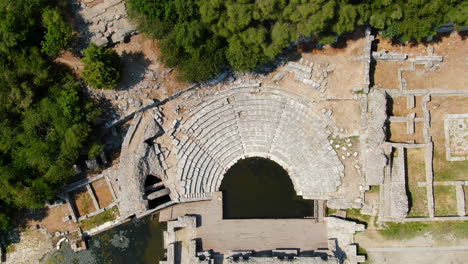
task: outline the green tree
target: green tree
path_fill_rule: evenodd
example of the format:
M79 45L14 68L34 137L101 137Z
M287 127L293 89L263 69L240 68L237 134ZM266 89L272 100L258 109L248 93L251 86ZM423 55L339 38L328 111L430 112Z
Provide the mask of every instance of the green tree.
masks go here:
M100 153L104 150L104 146L103 144L93 143L90 148L89 152L88 153L88 158L94 158L98 157Z
M468 25L468 1L462 1L462 2L458 4L448 11L447 15L446 20L449 21L456 23L459 28L463 26L464 26Z
M100 113L93 104L80 94L81 84L69 74L60 70L53 61L44 57L45 53L52 55L67 46L70 28L59 14L61 5L52 6L55 1L35 0L0 0L0 232L9 228L11 223L10 215L20 208L43 208L44 201L53 197L57 189L65 185L72 174L71 166L79 157L81 151L87 147L86 143Z
M130 17L137 22L137 29L142 32L150 36L151 38L160 39L170 33L174 25L174 21L177 16L174 1L172 0L151 1L145 0L129 0L127 2Z
M87 84L94 88L99 89L112 89L116 87L120 79L121 74L120 71L120 64L121 64L119 55L111 49L98 46L92 42L89 47L84 51L84 56L83 60L84 66L83 73L83 77Z
M235 35L229 39L229 46L226 52L226 56L228 61L233 68L237 70L246 71L252 71L256 69L257 65L264 63L267 59L263 53L262 47L258 45L260 43L251 42L253 43L246 43L243 37L239 35Z
M43 24L46 29L46 32L44 36L44 40L42 42L42 51L48 55L48 56L55 57L59 54L60 51L69 48L73 40L75 34L74 34L73 30L69 24L67 24L63 17L60 13L58 9L47 8L43 11L42 16Z
M337 14L338 18L337 22L333 25L333 31L340 35L346 32L349 32L353 30L356 24L357 17L358 15L357 11L357 7L349 4L343 4L339 5L339 10Z
M207 50L199 47L209 39L219 39L220 47L225 50L225 59L233 69L247 71L255 70L261 64L273 59L292 43L302 37L318 37L321 44L333 44L341 34L353 31L357 25L369 25L382 31L385 37L406 40L422 40L436 33L437 27L449 20L465 25L467 21L467 1L457 0L365 0L359 1L345 0L178 0L154 1L150 0L128 0L132 16L139 26L139 29L150 36L161 40L160 45L164 57L163 61L170 67L176 67L180 70L182 79L191 81L206 79L205 75L199 78L195 75L211 72L216 75L220 59L209 59L198 54ZM207 62L213 65L207 66Z
M38 20L37 12L39 12L43 6L44 1L40 0L1 0L0 5L0 51L8 53L12 48L17 49L21 49L25 47L33 46L41 40L41 29Z

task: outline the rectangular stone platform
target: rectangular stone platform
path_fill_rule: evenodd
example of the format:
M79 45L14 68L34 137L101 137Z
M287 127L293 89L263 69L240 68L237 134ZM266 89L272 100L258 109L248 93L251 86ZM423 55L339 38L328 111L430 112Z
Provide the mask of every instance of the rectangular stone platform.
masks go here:
M160 221L166 221L173 220L180 216L187 215L197 215L197 222L199 226L197 229L197 236L202 240L203 250L213 249L216 252L226 254L231 250L237 250L241 249L258 251L269 250L280 248L296 248L302 251L308 251L328 247L327 238L327 225L323 222L316 222L316 219L250 219L228 220L222 219L222 193L218 192L213 194L213 199L209 201L196 202L179 204L173 207L161 211L160 216Z

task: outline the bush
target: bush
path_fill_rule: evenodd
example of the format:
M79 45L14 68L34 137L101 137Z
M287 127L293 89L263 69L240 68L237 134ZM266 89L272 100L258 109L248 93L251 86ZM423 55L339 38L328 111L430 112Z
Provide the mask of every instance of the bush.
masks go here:
M104 145L95 143L93 143L88 153L88 158L93 158L98 157L100 153L104 150Z
M70 25L68 25L62 16L57 9L48 8L43 11L42 18L43 24L46 29L46 34L44 35L44 39L41 44L42 48L42 51L51 57L55 57L59 55L60 51L68 48L71 44L75 35Z
M89 47L83 52L85 56L83 60L84 64L83 77L87 84L96 89L114 89L117 85L119 81L121 76L120 69L120 64L121 64L119 55L113 50L108 48L100 47L93 43L91 43Z

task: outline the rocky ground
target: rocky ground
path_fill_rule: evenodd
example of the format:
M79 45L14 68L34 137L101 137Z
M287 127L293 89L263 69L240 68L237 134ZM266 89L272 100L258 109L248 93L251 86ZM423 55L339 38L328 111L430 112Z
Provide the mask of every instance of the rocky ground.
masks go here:
M13 231L9 238L13 241L18 243L11 243L7 248L7 257L5 263L10 264L25 264L38 263L45 255L54 250L54 246L51 238L48 237L43 231L39 230L28 229L19 233L17 231ZM17 236L17 240L13 238Z

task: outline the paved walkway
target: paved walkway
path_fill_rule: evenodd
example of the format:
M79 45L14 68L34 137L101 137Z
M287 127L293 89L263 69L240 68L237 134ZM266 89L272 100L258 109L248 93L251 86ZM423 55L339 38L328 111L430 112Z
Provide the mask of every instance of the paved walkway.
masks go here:
M298 248L302 251L314 250L318 248L328 248L326 223L316 223L314 219L262 219L222 220L222 193L215 193L211 201L206 201L180 204L164 210L160 214L160 221L166 221L187 214L201 215L198 220L197 237L201 238L203 249L212 249L216 252L227 254L229 250L237 249L254 250L259 251L280 248Z

